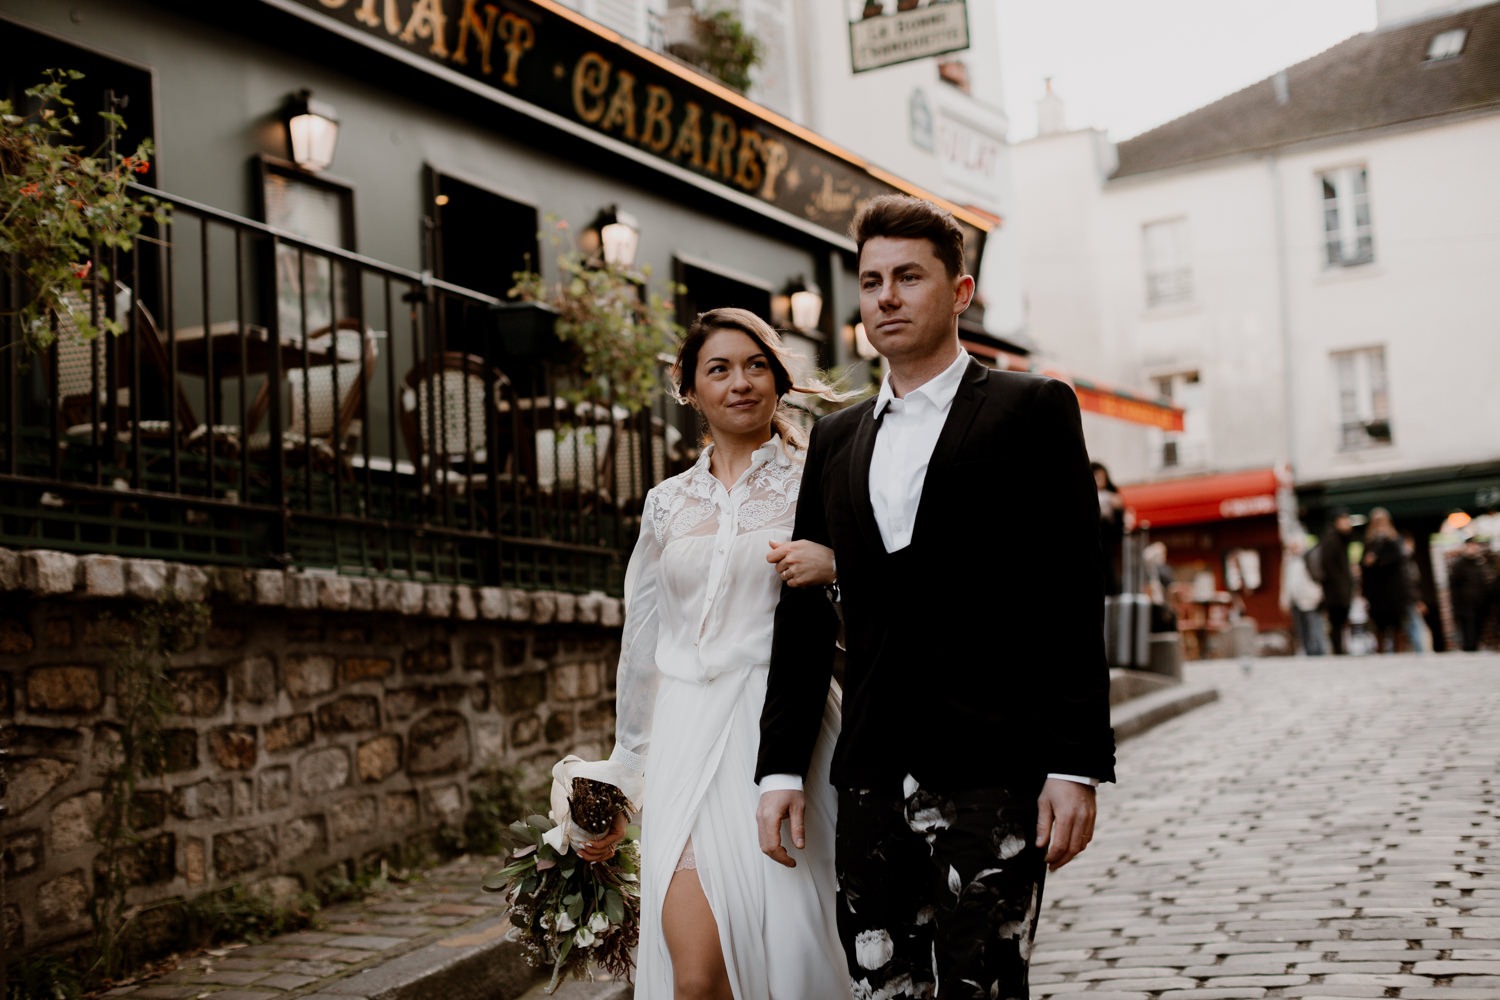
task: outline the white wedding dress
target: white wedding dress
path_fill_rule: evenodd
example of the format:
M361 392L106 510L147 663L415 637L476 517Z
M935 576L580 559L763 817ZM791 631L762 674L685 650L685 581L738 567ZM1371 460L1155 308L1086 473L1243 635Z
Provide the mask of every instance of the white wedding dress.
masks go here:
M785 869L760 853L755 816L758 794L754 776L775 609L782 583L766 557L770 541L790 539L803 465L774 437L729 491L709 472L709 448L692 469L655 487L646 498L642 531L626 570L624 635L617 684L617 743L611 759L646 775L641 817L642 909L635 996L639 1000L673 1000L673 975L660 921L665 892L690 837L700 881L714 916L736 1000L848 1000L848 971L835 924L834 826L835 802L827 771L839 722L837 692L831 690L807 785L806 851L788 846L799 865Z

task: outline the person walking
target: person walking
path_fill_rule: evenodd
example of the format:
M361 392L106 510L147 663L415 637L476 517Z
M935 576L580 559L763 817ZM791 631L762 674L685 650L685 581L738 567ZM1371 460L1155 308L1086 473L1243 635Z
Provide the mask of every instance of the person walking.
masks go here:
M1465 540L1459 553L1454 558L1449 570L1449 591L1454 617L1458 626L1461 650L1471 652L1479 650L1492 580L1492 573L1488 557L1487 540L1479 536L1471 536Z
M1404 632L1410 652L1424 653L1436 651L1427 620L1428 606L1424 599L1424 575L1418 558L1415 536L1409 531L1400 531L1399 543L1403 557L1403 563L1408 601L1404 625Z
M1123 579L1123 551L1125 531L1125 505L1118 488L1113 482L1107 469L1101 462L1093 461L1091 467L1096 487L1099 509L1099 525L1101 554L1106 597L1122 594L1125 583Z
M633 775L643 774L641 918L635 997L639 1000L765 1000L800 997L850 998L836 922L833 848L834 798L826 779L838 722L837 691L824 687L824 699L813 711L809 766L813 781L804 822L816 833L799 871L776 865L761 854L754 825L757 796L753 778L775 610L782 586L802 587L826 605L825 586L835 581L832 552L808 541L789 542L803 470L802 431L781 412L780 399L794 389L836 400L841 394L823 382L794 386L789 359L774 329L750 311L723 307L700 315L683 340L675 367L679 396L699 411L711 438L693 467L649 490L640 536L627 565L624 628L617 680L616 745L609 760ZM587 861L608 857L625 831L619 817L613 830L579 852Z
M1309 565L1317 571L1313 574L1324 590L1323 610L1327 620L1329 641L1333 655L1345 655L1345 633L1354 596L1354 578L1347 550L1352 536L1352 521L1346 508L1335 508L1332 512L1332 520L1319 541Z
M1114 737L1109 721L1097 492L1089 468L1077 399L1066 383L1040 375L990 370L964 355L957 322L974 294L974 278L964 272L964 234L950 214L927 201L895 194L870 200L850 227L857 249L861 315L871 342L888 362L878 396L820 419L812 431L794 536L833 546L837 561L845 640L843 724L829 775L839 794L836 840L840 933L856 997L1024 997L1045 876L1082 852L1094 834L1096 783L1114 780ZM763 790L757 816L762 851L786 865L816 844L805 813L821 779L809 770L831 674L836 612L817 592L785 588L778 606L756 776Z
M1406 564L1399 537L1390 514L1385 508L1377 507L1371 510L1366 528L1360 574L1360 589L1368 604L1370 621L1375 634L1377 653L1396 653L1399 638L1406 626L1411 599L1408 586Z
M1320 610L1323 600L1323 588L1313 577L1308 567L1306 538L1299 533L1287 537L1282 560L1282 577L1279 595L1279 604L1282 610L1291 614L1297 648L1307 656L1321 656L1325 654L1323 617Z

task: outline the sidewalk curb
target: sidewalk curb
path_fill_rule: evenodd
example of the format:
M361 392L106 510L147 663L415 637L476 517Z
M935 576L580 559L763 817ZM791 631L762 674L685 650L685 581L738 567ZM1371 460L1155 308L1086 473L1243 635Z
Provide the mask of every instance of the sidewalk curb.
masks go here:
M393 959L368 968L320 989L318 997L378 1000L481 1000L520 996L536 982L537 972L526 964L522 945L504 937L511 926L503 916L456 928L459 933L415 948Z
M1117 742L1135 736L1197 707L1218 700L1219 690L1212 685L1183 683L1135 697L1112 708L1110 714L1111 722Z

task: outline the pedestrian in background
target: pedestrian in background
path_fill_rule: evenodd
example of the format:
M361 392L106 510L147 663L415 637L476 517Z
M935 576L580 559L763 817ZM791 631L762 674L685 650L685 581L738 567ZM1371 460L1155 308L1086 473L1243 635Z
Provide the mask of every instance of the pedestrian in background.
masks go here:
M1123 544L1125 529L1125 508L1123 500L1107 469L1101 462L1093 461L1091 465L1097 491L1099 510L1100 542L1106 597L1120 594L1123 588L1122 571Z
M1288 537L1284 548L1279 602L1282 610L1290 613L1297 647L1307 656L1323 656L1326 651L1324 641L1324 620L1320 610L1324 597L1323 587L1314 579L1307 560L1308 547L1305 536L1298 534Z
M1354 596L1354 581L1348 553L1348 548L1352 535L1352 521L1346 508L1335 508L1332 512L1332 520L1318 544L1310 564L1314 576L1324 590L1323 610L1327 620L1329 639L1333 655L1345 655L1345 633Z
M1449 569L1449 586L1451 603L1459 631L1461 650L1473 652L1479 649L1492 580L1492 571L1489 563L1487 539L1474 535L1466 539Z
M1360 574L1360 590L1368 603L1370 622L1375 634L1377 653L1394 653L1397 649L1398 637L1405 628L1411 601L1408 585L1405 556L1391 516L1385 508L1377 507L1371 510L1366 528Z
M1424 600L1423 574L1417 558L1415 540L1410 531L1401 531L1399 535L1406 576L1408 600L1405 628L1410 651L1420 653L1433 652L1434 646L1426 619L1427 606Z

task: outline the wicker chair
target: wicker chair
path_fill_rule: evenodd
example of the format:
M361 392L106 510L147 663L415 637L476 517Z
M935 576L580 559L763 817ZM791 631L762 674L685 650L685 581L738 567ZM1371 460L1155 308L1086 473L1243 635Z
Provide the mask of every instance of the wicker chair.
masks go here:
M508 478L509 441L498 434L496 416L501 406L499 391L509 383L505 376L482 358L458 352L446 352L413 367L403 378L399 403L400 423L407 450L421 477L424 491L441 490L462 494L489 486L492 451L498 473Z
M283 455L290 461L309 454L317 464L346 471L362 430L360 418L365 391L377 363L376 333L351 318L309 333L306 353L314 363L329 356L331 350L339 360L291 368L283 373L285 384L283 392L285 418L281 438ZM258 429L270 412L271 388L269 379L261 385L246 417L252 431L245 444L251 454L263 454L271 451L271 431Z
M76 443L108 435L112 417L118 444L127 444L136 436L161 441L177 434L182 441L206 433L181 385L172 379L170 363L153 316L143 304L135 301L129 287L116 283L116 315L126 320L126 329L112 344L102 337L85 340L68 312L57 314L56 339L47 354L50 376L54 378L60 429L64 439ZM134 354L138 344L143 389L136 396L143 417L132 424L132 408ZM116 376L110 385L109 352L113 350ZM160 401L171 398L175 410L162 413ZM71 304L81 313L90 309L87 303ZM228 433L237 432L237 428L221 428Z

